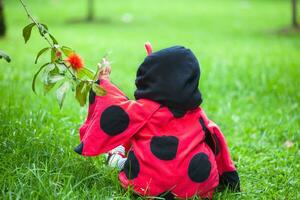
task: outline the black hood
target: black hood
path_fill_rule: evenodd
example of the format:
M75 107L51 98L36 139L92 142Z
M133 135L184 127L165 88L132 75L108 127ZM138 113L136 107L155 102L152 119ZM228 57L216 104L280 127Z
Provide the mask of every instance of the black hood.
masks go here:
M168 107L176 117L182 116L187 111L197 108L202 102L201 94L198 88L198 86L200 75L200 69L198 61L192 51L181 46L175 46L168 48L153 53L145 58L144 62L140 66L138 70L135 83L137 88L134 94L136 99L140 99L143 98L152 100L157 102L164 106Z

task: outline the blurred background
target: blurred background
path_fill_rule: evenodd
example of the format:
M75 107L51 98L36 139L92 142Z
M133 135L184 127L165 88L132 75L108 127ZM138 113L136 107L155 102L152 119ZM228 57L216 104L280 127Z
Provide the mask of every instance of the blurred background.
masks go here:
M151 42L155 51L174 45L182 45L188 47L195 53L201 64L201 72L200 89L203 94L204 101L202 105L210 118L220 125L227 138L233 158L239 170L242 184L242 192L235 194L225 192L216 194L215 199L299 199L300 155L299 149L300 133L300 92L300 52L299 9L293 0L160 0L76 0L24 0L33 16L40 22L48 25L50 31L61 44L71 47L82 56L87 67L94 69L104 54L110 53L110 59L113 63L111 78L132 100L135 88L134 81L137 68L146 55L143 45L147 41ZM0 0L0 42L0 49L9 54L12 60L10 64L0 59L0 157L0 186L4 199L62 198L132 199L130 192L124 192L118 184L117 173L106 168L102 157L92 158L84 158L73 153L73 148L79 143L78 128L85 118L87 107L81 108L70 93L62 110L60 110L53 92L44 97L42 90L42 84L38 84L38 96L31 91L31 82L33 75L41 64L49 60L46 56L41 57L38 65L33 64L38 51L47 45L40 37L37 31L33 30L31 40L25 45L22 36L22 28L30 23L23 8L18 0ZM7 31L3 31L3 22Z

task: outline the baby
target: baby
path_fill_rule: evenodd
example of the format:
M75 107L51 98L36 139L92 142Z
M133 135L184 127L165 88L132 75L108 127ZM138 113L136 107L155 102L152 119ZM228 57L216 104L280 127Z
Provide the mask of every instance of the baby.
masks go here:
M149 44L147 47L148 55L138 69L135 83L137 88L134 94L136 100L129 100L121 90L109 81L110 67L106 67L101 74L98 82L108 93L104 96L97 96L91 91L89 98L90 102L87 119L80 129L80 137L81 143L75 148L76 152L84 156L95 156L109 151L108 163L121 169L119 176L120 183L125 188L131 187L140 196L156 196L168 199L185 199L197 196L211 199L217 186L225 186L236 191L240 189L239 177L230 155L224 136L216 124L209 120L200 106L202 99L198 86L200 75L199 63L191 50L181 46L175 46L152 53Z

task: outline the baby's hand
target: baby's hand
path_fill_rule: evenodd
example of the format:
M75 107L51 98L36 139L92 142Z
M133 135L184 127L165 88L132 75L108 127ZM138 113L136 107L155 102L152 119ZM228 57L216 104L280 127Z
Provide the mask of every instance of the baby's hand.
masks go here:
M111 67L109 61L107 59L103 58L101 63L98 63L98 67L100 68L99 76L99 80L101 79L105 79L109 80L110 79Z

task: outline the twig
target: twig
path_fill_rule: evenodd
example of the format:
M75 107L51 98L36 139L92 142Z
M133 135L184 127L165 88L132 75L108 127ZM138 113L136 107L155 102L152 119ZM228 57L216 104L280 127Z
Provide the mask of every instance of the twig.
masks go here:
M25 10L28 17L37 27L39 30L40 30L40 25L31 15L28 10L26 4L22 1L24 0L18 0L20 1L22 5ZM40 32L41 32L42 37L47 41L52 48L54 48L54 46L45 35L45 34L40 31ZM48 30L47 31L49 34Z
M69 68L64 62L59 63L63 65L64 65L64 66L69 72L72 76L73 80L77 80L75 79L82 81L82 80L75 76L71 70Z

